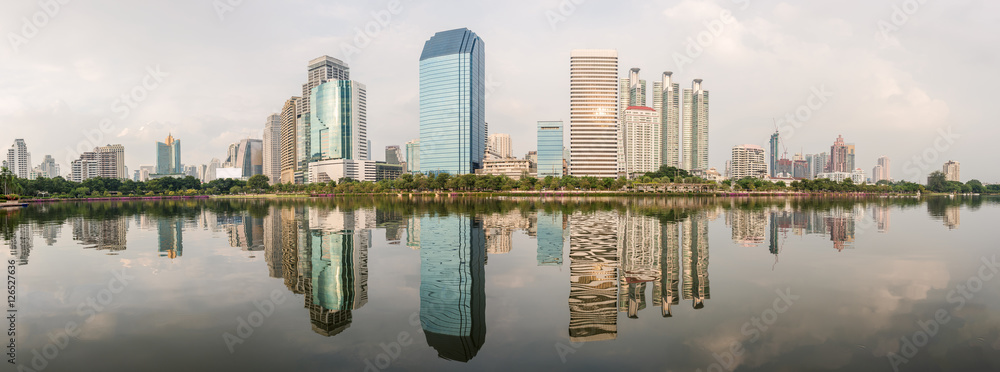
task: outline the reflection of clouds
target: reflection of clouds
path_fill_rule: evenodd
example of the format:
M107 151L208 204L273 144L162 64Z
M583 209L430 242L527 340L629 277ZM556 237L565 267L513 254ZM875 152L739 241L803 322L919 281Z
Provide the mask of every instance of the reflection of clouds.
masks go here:
M84 322L80 329L79 339L91 341L98 340L104 340L111 339L114 334L117 327L117 316L107 312L106 308L104 312L99 313L89 320Z
M848 365L857 353L859 344L865 344L870 355L882 357L889 352L898 352L898 337L909 335L918 330L914 322L898 320L900 314L913 314L915 306L930 302L944 304L943 290L949 286L950 274L942 261L894 260L878 263L877 268L856 265L852 268L841 266L827 269L844 272L839 275L832 273L837 279L834 287L828 284L802 284L814 290L810 292L796 291L796 287L791 287L791 293L802 297L761 334L761 338L755 342L741 333L742 325L753 317L760 319L763 311L771 308L775 297L773 292L761 290L762 295L735 314L718 315L722 321L702 336L695 338L689 343L707 354L729 351L734 342L741 342L746 352L735 360L736 365L754 368L774 364L778 360L791 358L813 366L828 368L838 368ZM816 278L829 277L825 271ZM863 272L863 275L850 275L851 272ZM830 321L838 318L845 321Z

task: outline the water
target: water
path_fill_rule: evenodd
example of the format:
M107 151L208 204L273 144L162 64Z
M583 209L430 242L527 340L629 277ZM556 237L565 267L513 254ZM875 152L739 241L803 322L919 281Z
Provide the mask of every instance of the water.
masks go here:
M304 370L546 370L798 371L802 370L881 371L1000 371L1000 281L989 264L996 254L1000 198L959 198L852 200L657 198L550 200L337 199L286 201L199 200L122 203L53 203L0 214L2 237L17 265L17 362L28 369L51 371Z

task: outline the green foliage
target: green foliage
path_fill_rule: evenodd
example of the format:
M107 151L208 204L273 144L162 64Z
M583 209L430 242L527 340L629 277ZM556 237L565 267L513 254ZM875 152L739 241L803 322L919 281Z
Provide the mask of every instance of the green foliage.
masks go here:
M264 175L254 175L249 178L247 182L247 186L250 190L259 191L267 190L269 187L269 178Z

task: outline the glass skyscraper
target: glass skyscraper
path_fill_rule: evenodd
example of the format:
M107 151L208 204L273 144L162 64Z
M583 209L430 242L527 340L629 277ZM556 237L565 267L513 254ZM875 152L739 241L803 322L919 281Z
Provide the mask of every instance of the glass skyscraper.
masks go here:
M310 162L333 159L368 160L368 151L366 109L366 90L364 85L354 81L339 80L327 82L314 87L311 92L310 133Z
M483 42L473 31L463 28L448 31L438 32L425 43L420 60L420 173L469 174L482 167L486 141L485 104L485 55Z
M548 176L557 177L563 177L563 122L559 121L538 121L537 146L538 151L537 170L537 174L540 179Z
M181 156L180 141L172 137L172 135L168 135L167 139L163 142L157 142L157 155L156 174L179 174L183 173L183 168L180 161Z

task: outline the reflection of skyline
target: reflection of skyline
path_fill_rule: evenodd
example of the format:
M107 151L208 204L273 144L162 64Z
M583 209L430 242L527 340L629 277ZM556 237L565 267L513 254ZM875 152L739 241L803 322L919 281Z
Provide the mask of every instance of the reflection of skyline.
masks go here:
M596 212L592 214L585 214L577 212L570 217L570 284L569 307L570 314L569 335L572 342L582 342L608 340L617 338L617 263L618 235L616 231L618 226L616 212Z
M368 251L371 241L371 231L368 222L369 212L364 210L350 211L328 210L316 208L308 208L309 220L307 246L299 248L306 250L309 257L303 274L305 281L304 289L306 300L305 306L310 310L310 316L313 329L316 333L327 337L337 335L348 328L352 320L352 311L359 309L367 303Z
M71 223L72 227L73 240L80 242L86 249L107 250L113 253L126 250L127 220L123 215L119 217L99 220L89 219L85 219L81 217L73 218Z
M708 215L704 213L697 213L681 223L682 235L682 250L681 254L683 274L682 297L686 300L691 300L693 308L699 309L704 307L704 300L711 298L708 274L709 255L708 248Z
M651 282L660 277L663 242L662 238L663 232L659 221L651 217L641 216L628 211L618 217L618 226L616 230L618 234L618 258L621 266L619 282L619 311L627 311L629 316L633 318L637 316L637 312L646 308L646 300L645 295L646 283Z
M161 257L168 257L172 259L181 257L183 253L183 232L182 223L179 218L162 218L157 220L157 228L159 240L159 252Z
M564 231L566 230L568 221L561 212L555 212L551 213L539 213L536 225L537 259L537 266L561 266L563 262Z
M486 335L485 312L486 301L484 272L486 240L482 222L466 216L453 216L441 218L423 217L421 225L420 268L420 321L428 344L438 352L439 357L450 360L466 362L475 357L484 344Z

